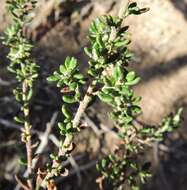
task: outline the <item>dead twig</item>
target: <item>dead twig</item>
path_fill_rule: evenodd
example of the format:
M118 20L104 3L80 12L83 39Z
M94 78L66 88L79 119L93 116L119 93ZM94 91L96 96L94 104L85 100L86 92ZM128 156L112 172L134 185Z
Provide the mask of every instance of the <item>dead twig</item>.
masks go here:
M3 148L10 146L18 146L16 145L21 144L15 140L11 140L5 143L3 141L0 145L0 149Z
M48 143L49 137L49 136L56 121L58 114L58 112L55 112L52 117L49 123L47 123L45 132L40 135L39 137L41 141L39 146L38 147L36 151L36 154L39 154L43 152L43 151L46 147Z
M39 135L39 139L41 140L40 144L37 149L35 153L37 156L37 154L41 154L44 150L48 144L49 136L51 132L52 128L54 125L56 121L58 114L58 112L55 112L52 117L49 123L47 123L45 132L44 133L40 133ZM32 168L36 168L35 167L38 161L38 158L34 158L36 159L33 159L32 164ZM24 174L24 177L28 175L28 170L26 170ZM20 188L18 185L15 190L19 190Z
M11 128L10 129L12 128L22 131L22 126L14 123L14 122L4 119L0 118L0 124L7 128ZM41 134L42 133L36 130L33 129L31 130L32 134L37 134L39 137Z
M99 137L101 136L102 132L101 131L96 125L88 116L85 112L83 115L83 116L86 123L89 127L91 127L95 134Z
M27 185L23 184L23 182L17 177L19 176L15 176L15 178L20 187L21 187L25 190L30 190L30 189Z

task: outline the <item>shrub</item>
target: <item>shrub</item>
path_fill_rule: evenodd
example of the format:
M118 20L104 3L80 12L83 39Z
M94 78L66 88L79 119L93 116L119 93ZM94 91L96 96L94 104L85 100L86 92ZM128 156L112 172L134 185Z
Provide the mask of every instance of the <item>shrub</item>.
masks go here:
M59 70L48 77L48 81L55 83L62 93L62 112L64 116L64 120L58 123L59 132L61 136L58 152L50 154L50 158L51 162L46 164L45 170L41 172L40 168L33 168L33 164L34 154L32 146L33 145L31 131L32 125L30 121L30 103L33 93L34 83L38 76L38 67L31 56L32 46L28 40L24 36L23 29L27 23L31 20L31 12L36 4L36 0L11 0L7 2L9 10L13 18L13 24L5 30L4 44L11 48L8 56L10 63L8 70L15 75L18 82L16 89L13 92L17 101L21 104L22 116L16 116L15 121L23 125L21 137L22 141L26 145L27 157L26 163L28 174L26 182L16 177L17 181L23 188L28 190L39 189L42 187L49 189L56 189L55 184L55 177L68 174L67 169L63 167L61 163L68 159L75 147L73 140L77 133L81 131L81 117L95 97L112 107L112 111L110 115L118 132L121 143L120 147L116 150L114 155L110 154L100 161L97 165L97 169L101 172L102 176L99 181L101 189L103 180L107 180L111 184L113 189L120 188L126 181L133 190L138 189L139 182L144 183L146 179L150 174L145 166L139 163L139 158L146 145L149 146L155 141L161 141L164 134L170 132L179 126L180 120L181 108L175 116L166 118L158 128L147 126L137 126L135 121L137 116L141 113L141 109L139 105L141 98L134 95L132 87L138 83L140 79L135 72L127 69L133 55L128 48L130 42L128 30L128 26L124 26L123 20L131 14L137 15L147 11L147 9L140 9L135 2L123 4L122 8L118 16L111 16L107 15L96 18L91 24L89 31L90 46L83 49L89 58L89 67L87 71L87 76L82 74L79 70L79 62L73 57L66 57L64 64L60 65ZM72 112L72 106L78 106L76 113ZM84 93L84 86L89 86Z

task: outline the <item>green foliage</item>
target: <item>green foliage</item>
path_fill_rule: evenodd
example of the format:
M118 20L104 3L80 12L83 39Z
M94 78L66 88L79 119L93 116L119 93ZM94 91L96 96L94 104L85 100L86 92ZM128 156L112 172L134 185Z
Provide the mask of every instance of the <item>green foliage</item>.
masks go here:
M27 156L26 160L21 159L20 163L27 166L27 171L29 176L33 175L32 163L33 155L32 151L31 130L32 125L30 123L29 119L30 113L29 104L31 99L33 95L33 88L34 82L38 76L38 67L32 58L31 52L33 47L28 40L24 37L24 28L28 23L31 19L30 14L35 6L36 2L35 0L8 0L7 3L9 12L13 19L13 24L5 30L5 34L3 38L3 43L10 49L9 53L7 57L10 61L8 68L9 71L14 74L15 78L17 79L18 83L16 87L13 91L14 95L16 99L21 105L21 116L15 116L15 121L23 125L21 137L22 142L24 142L26 146ZM33 189L32 178L28 179L26 186L30 189Z
M181 110L178 111L177 115L173 118L168 118L164 120L162 124L158 129L150 127L139 129L134 125L134 121L137 115L141 113L141 109L139 105L141 98L135 96L132 87L137 84L140 80L134 71L128 71L127 67L132 56L132 54L128 48L130 41L128 38L128 27L122 25L122 20L117 17L104 16L104 17L99 18L91 24L90 34L90 38L92 46L90 49L86 49L86 52L91 59L90 64L92 69L90 73L95 77L98 77L98 82L102 87L98 92L98 96L100 100L112 106L113 110L110 114L111 117L114 121L114 123L118 130L119 136L124 142L122 149L126 150L123 156L118 157L114 156L109 156L97 164L97 168L101 173L114 187L126 181L130 185L131 189L139 189L139 182L144 183L147 177L150 177L149 171L141 169L141 166L135 158L139 155L141 150L145 145L158 140L162 140L165 133L170 132L178 126ZM146 11L148 9L142 9L138 8L136 3L129 4L125 17L132 14L140 14ZM100 76L96 75L100 69L102 72Z
M128 35L127 31L128 27L122 27L122 21L123 20L118 17L106 16L102 16L93 21L90 27L90 32L89 37L91 44L91 48L85 48L85 53L89 56L90 60L89 63L90 67L88 73L92 76L100 81L102 79L103 75L102 71L103 71L111 65L115 65L119 60L121 65L127 65L128 61L129 61L131 56L129 50L128 52L127 46L130 42L128 38L127 39Z
M138 159L141 154L140 150L147 145L148 141L150 146L152 142L160 142L164 140L164 135L168 133L172 132L180 126L181 122L181 118L182 108L179 108L176 114L174 115L172 114L167 117L163 119L162 123L156 128L157 127L146 126L141 129L135 138L138 138L147 143L143 145L143 146L136 141L134 145L136 147L134 148L128 148L127 144L125 147L121 147L123 151L126 149L130 150L125 153L127 154L122 154L122 156L118 156L118 154L112 155L110 155L103 159L97 164L97 168L101 173L107 180L110 185L112 185L113 189L117 188L122 185L126 182L131 188L133 190L139 189L139 185L140 183L144 184L151 175L149 171L149 163L145 163L141 164L139 159ZM133 144L130 145L133 146Z
M115 155L110 155L100 161L97 165L97 169L101 172L104 177L109 180L109 184L111 185L113 189L117 189L121 186L122 187L125 183L125 181L128 183L132 190L136 189L138 190L139 189L138 182L140 182L143 184L147 181L147 177L148 178L151 176L149 172L140 165L139 161L132 158L124 158L122 159L118 157Z
M54 178L68 173L63 167L62 162L66 161L75 147L73 140L76 133L80 131L80 127L81 117L94 97L98 97L103 102L111 106L113 111L108 115L113 119L115 127L121 140L121 144L114 155L110 154L103 159L97 164L97 168L101 173L105 180L107 180L114 189L126 183L130 186L132 190L139 190L139 183L145 183L146 179L150 177L149 168L141 165L138 158L140 157L144 147L156 141L160 142L164 139L164 135L179 127L182 109L179 109L175 116L172 115L164 119L158 128L149 126L136 127L135 122L136 117L141 113L140 102L141 98L134 95L133 87L141 80L134 71L129 71L128 66L133 55L129 49L130 39L129 40L128 26L124 26L123 19L132 14L137 15L145 12L149 9L143 8L139 8L135 2L128 4L127 10L124 11L123 16L102 16L95 19L91 24L89 31L90 46L83 49L89 58L89 66L86 74L91 79L86 82L85 77L79 70L79 65L77 60L73 57L67 57L64 62L52 75L46 79L50 82L54 82L62 94L62 100L63 104L61 110L64 117L62 121L58 123L59 133L61 136L58 153L50 153L51 163L46 164L46 169L45 174L42 179L42 184L36 184L37 188L41 186L50 189ZM15 121L24 125L22 136L22 141L26 143L27 151L27 160L21 158L20 163L28 166L30 176L34 176L32 169L32 160L31 125L29 121L29 104L33 94L33 88L34 82L38 76L38 67L32 58L32 46L24 36L23 28L31 19L30 13L35 6L36 1L32 0L11 0L7 2L9 10L13 18L13 24L5 30L4 44L10 48L8 56L10 62L8 70L13 73L18 81L18 85L13 92L17 101L21 103L22 116L15 116ZM28 188L32 189L32 178L30 183L28 183ZM78 106L77 111L73 111L72 106ZM88 86L86 93L83 85Z
M133 92L130 87L138 83L140 79L133 71L128 71L126 67L127 67L132 55L128 48L130 41L128 37L128 27L122 25L123 19L118 17L106 16L102 16L93 21L90 28L90 32L89 37L91 44L91 48L85 48L86 53L90 59L89 63L90 67L88 72L92 76L97 79L98 83L103 86L98 92L98 97L104 102L109 104L113 107L113 111L111 114L112 118L114 118L118 121L120 125L126 126L132 122L133 117L141 111L138 105L139 101L139 97L134 97Z
M62 98L64 103L62 107L62 112L65 117L64 121L58 123L58 126L60 130L60 134L64 136L68 135L72 135L73 133L77 132L77 129L73 128L73 117L74 117L71 111L66 104L72 104L76 103L80 101L81 95L80 89L81 87L85 82L84 76L80 73L78 67L78 63L76 59L72 57L67 57L63 65L60 65L58 73L56 70L49 78L48 76L48 81L53 82L55 82L60 89L63 94Z
M143 137L145 136L149 138L153 141L159 141L157 142L163 141L163 139L164 135L175 130L180 127L181 121L182 108L179 108L176 113L175 115L171 114L167 117L163 119L163 120L159 126L157 129L157 127L153 127L145 126L145 127L141 129L141 133Z
M6 29L5 34L3 38L4 44L8 46L10 49L10 51L7 57L8 57L10 61L10 65L8 66L8 70L13 73L14 73L18 81L20 82L18 86L14 91L14 95L15 95L17 101L22 102L29 102L32 96L33 83L38 76L37 69L38 71L38 67L34 61L31 57L32 46L28 40L24 37L23 32L23 27L28 23L29 19L28 13L35 7L36 1L30 0L14 0L10 1L7 1L8 6L8 10L9 10L14 21L12 25Z
M146 8L139 8L136 2L131 2L133 3L129 4L127 12L126 11L126 16L131 15L131 14L138 15L146 12L150 9Z
M67 93L72 93L72 96L66 95L63 96L63 101L66 103L71 104L80 101L80 86L85 83L85 81L83 75L79 72L78 68L78 64L76 59L74 58L67 57L65 61L64 65L60 65L59 72L55 71L52 76L48 77L48 81L56 82L58 87L62 89L62 92Z

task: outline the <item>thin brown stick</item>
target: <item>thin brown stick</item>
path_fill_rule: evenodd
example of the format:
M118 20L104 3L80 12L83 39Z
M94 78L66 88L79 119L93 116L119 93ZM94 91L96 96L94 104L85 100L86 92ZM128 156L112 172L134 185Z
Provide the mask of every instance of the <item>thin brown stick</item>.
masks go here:
M23 99L24 103L23 105L24 123L23 137L23 143L24 141L26 145L27 159L27 164L28 178L28 182L29 190L33 190L33 181L31 177L33 171L32 166L33 153L32 150L32 142L31 138L32 136L31 131L32 125L30 125L29 120L29 104L27 100L26 99L27 92L29 87L28 86L27 80L26 79L23 83L22 87Z
M0 123L3 127L7 128L14 129L21 131L24 131L22 129L22 125L20 125L16 124L11 121L1 118L0 119ZM34 134L38 135L40 139L40 135L41 137L42 133L36 130L32 129L31 128L31 133Z
M94 88L96 84L96 81L93 81L91 85L89 86L85 96L84 97L84 98L80 103L79 107L73 121L73 127L76 128L77 128L80 123L80 120L84 113L88 105L91 100L93 93Z
M20 186L21 187L25 190L30 190L28 186L24 184L23 183L18 177L19 176L15 176L15 178L17 182Z
M128 7L130 0L122 0L120 7L119 14L117 15L121 18L123 18L126 11Z
M73 121L73 127L76 128L79 126L81 118L83 115L89 103L90 102L93 95L93 93L96 83L96 81L93 81L90 86L89 86L87 91L83 99L80 103L74 118ZM71 144L73 140L73 136L69 135L65 138L63 145L64 149L59 152L59 156L65 155Z
M83 99L80 103L74 118L73 121L73 127L76 128L79 126L81 118L83 115L89 103L90 102L93 95L93 92L97 82L94 80L90 85L87 90L87 91ZM73 140L73 135L67 135L64 140L63 144L63 148L59 148L58 157L62 156L66 155L66 154L70 148L72 144ZM54 161L51 168L53 169L46 175L46 176L41 185L41 186L46 187L46 184L47 180L55 176L55 172L56 172L55 168L59 168L57 167L61 165L62 164L55 161Z
M30 178L30 177L32 173L32 159L33 155L32 150L32 146L31 135L30 126L27 126L27 122L24 123L26 123L25 126L25 131L28 136L27 140L26 141L27 160L27 168L28 174L29 180L28 178L28 183L30 190L33 190L32 178Z

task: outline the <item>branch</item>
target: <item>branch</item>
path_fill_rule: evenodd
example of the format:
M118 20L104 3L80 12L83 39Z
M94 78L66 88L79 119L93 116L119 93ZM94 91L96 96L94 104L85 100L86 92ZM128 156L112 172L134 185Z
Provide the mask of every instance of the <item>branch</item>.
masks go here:
M73 127L76 128L79 126L81 118L83 115L89 103L90 102L93 95L93 92L97 82L94 80L90 85L83 99L80 103L74 118L73 121ZM71 147L73 140L74 136L72 135L67 135L64 140L63 144L63 148L61 147L59 147L58 157L59 155L59 157L64 156L65 156ZM53 161L51 169L51 171L47 174L42 183L41 186L46 186L46 183L48 179L50 179L55 176L56 170L56 168L61 167L61 163L59 162ZM78 172L77 168L76 169Z
M121 7L119 11L118 17L119 16L121 18L123 18L125 13L126 13L126 11L128 7L130 0L122 0L120 7Z
M30 189L27 185L23 184L23 182L17 177L19 176L15 176L15 178L17 182L20 186L21 187L25 190L30 190Z
M80 123L80 120L84 113L89 103L90 102L93 95L93 91L95 87L96 83L96 81L93 81L91 85L89 86L85 96L83 100L81 101L78 109L73 121L73 127L76 128L77 128Z

